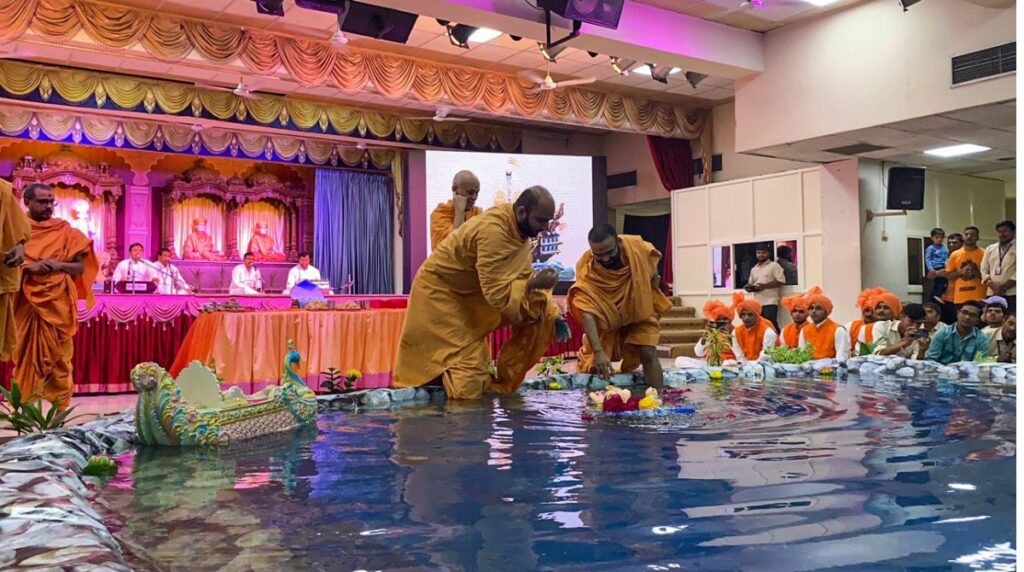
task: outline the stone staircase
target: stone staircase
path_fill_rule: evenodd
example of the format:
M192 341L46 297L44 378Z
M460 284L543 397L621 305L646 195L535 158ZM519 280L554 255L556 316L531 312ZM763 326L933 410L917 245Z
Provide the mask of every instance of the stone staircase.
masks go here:
M664 357L673 359L680 356L689 357L694 357L694 347L701 337L704 329L704 320L696 315L696 308L683 306L679 297L671 297L673 306L666 314L661 317L660 328L659 353Z

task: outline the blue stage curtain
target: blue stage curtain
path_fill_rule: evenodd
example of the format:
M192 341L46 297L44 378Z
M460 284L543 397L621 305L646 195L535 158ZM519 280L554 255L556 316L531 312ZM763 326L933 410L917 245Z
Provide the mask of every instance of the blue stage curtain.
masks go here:
M328 279L337 293L350 278L354 281L353 294L393 294L393 223L391 179L384 175L328 169L317 169L314 208L314 265L318 267L324 279Z

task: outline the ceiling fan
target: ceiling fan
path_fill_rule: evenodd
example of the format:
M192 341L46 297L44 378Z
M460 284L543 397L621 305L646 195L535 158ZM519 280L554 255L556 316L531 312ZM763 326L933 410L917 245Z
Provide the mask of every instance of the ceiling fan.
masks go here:
M194 82L195 87L219 91L231 92L240 97L251 99L256 98L257 94L253 93L256 88L251 88L245 84L244 77L240 77L239 83L233 88L202 82ZM280 78L272 76L256 76L276 80Z
M430 119L436 122L463 122L470 121L470 119L464 117L450 116L451 108L446 106L441 106L435 109L435 115Z
M592 77L561 81L557 82L553 80L548 69L545 76L541 77L535 70L525 70L518 72L519 76L530 81L537 86L527 92L532 94L544 91L548 91L566 87L590 84L596 82L596 77Z
M808 6L814 6L806 2L795 0L742 0L740 4L740 10L753 9L762 9L774 7L791 6L807 7Z

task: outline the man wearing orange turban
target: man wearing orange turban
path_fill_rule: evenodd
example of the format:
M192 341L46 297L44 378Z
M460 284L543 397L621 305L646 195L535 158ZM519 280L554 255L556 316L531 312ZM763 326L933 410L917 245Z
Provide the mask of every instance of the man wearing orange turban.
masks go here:
M755 361L762 357L766 348L774 347L777 339L777 334L771 322L761 316L762 307L760 303L753 299L747 299L742 292L735 292L733 296L733 307L742 324L734 330L736 360L741 361Z
M807 323L809 303L804 294L802 293L785 297L781 300L781 304L786 308L792 318L793 322L785 326L782 331L778 341L779 345L790 348L798 348L800 332Z
M873 288L864 290L857 296L856 307L862 312L862 318L846 324L846 328L851 339L851 351L856 350L855 344L863 343L871 343L873 340L872 324L877 320L874 314L874 309L873 298L879 294L886 292L884 288Z
M36 183L25 188L24 199L31 222L31 235L25 247L22 284L14 305L18 340L13 355L15 367L12 377L18 381L26 400L47 399L59 412L69 406L74 389L72 376L73 336L77 329L77 300L86 300L86 309L93 306L92 285L99 268L91 240L64 220L52 217L55 203L54 193L48 185Z
M454 176L452 184L452 200L438 205L430 216L430 227L431 249L437 248L440 243L468 220L478 215L482 212L481 208L475 206L480 188L480 182L477 176L470 171L464 170L459 172Z
M646 383L655 388L662 387L663 375L657 350L660 334L659 317L671 308L671 303L658 287L660 279L657 265L662 256L655 247L638 236L618 235L610 224L593 227L588 236L589 247L576 264L576 283L569 289L567 303L574 317L583 325L585 336L579 355L578 371L596 373L606 378L612 373L612 362L621 360L621 372L629 372L642 365Z
M710 300L703 306L703 316L707 322L705 333L695 346L694 351L696 357L703 358L707 357L706 338L714 329L729 337L730 347L721 358L725 360L735 360L738 349L735 340L735 336L732 335L733 328L732 323L734 312L733 308L718 300Z
M873 307L873 315L876 324L881 321L888 321L895 320L902 310L902 304L899 298L895 295L883 289L879 289L882 290L870 298L869 304Z
M851 345L849 334L845 328L837 324L829 318L833 308L833 303L822 291L819 287L815 286L806 293L811 321L801 330L799 342L800 347L811 346L813 353L813 359L819 359L834 358L840 361L845 361L849 358Z

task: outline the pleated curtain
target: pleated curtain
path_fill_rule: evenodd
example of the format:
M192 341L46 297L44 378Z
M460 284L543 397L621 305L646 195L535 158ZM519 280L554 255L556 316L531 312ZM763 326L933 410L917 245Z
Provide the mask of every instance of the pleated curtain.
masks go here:
M391 179L384 175L329 169L317 169L314 208L314 244L313 263L338 293L351 278L355 294L393 294L393 209Z

